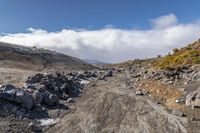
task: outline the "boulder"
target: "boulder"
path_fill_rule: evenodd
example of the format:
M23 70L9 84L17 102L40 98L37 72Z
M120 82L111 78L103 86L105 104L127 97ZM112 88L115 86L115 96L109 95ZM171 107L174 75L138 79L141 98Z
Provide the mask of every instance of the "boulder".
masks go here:
M97 71L93 71L92 73L91 71L91 77L97 77Z
M175 115L182 117L186 116L185 115L182 111L178 110L172 110L172 114Z
M99 76L99 80L105 80L106 79L105 76L101 76L100 78Z
M187 106L191 106L193 108L199 108L200 106L200 88L198 88L198 89L190 93L186 96L186 103L185 101L186 105Z
M67 102L72 103L76 102L75 101L73 98L69 98L68 97Z
M80 82L76 82L72 80L70 80L69 80L67 85L66 83L66 87L65 90L66 94L67 94L73 97L75 96L79 96L79 95L81 91L82 86L81 86Z
M33 103L32 95L28 92L21 89L16 88L12 85L7 84L9 85L4 85L3 88L1 96L2 98L9 101L18 103L23 105L28 109L32 109Z
M185 99L183 98L179 98L181 99L176 99L176 103L185 103Z
M32 95L28 92L21 89L16 89L16 92L14 101L23 105L28 109L32 109L34 102L33 104L33 99Z
M200 118L193 117L192 116L191 121L200 121Z
M142 91L142 89L141 91L140 89L136 91L135 94L138 95L144 95Z
M37 124L33 124L32 121L29 125L29 129L34 132L42 132L42 128L41 127L36 125Z
M15 97L16 89L13 85L7 84L6 85L2 85L1 89L2 87L2 90L1 97L6 100L11 101L13 101Z
M25 83L24 86L25 89L36 89L35 86L31 85L33 84Z
M35 105L40 105L42 103L43 97L41 93L37 90L33 93L33 100Z
M54 104L58 103L59 100L57 96L56 95L46 91L47 92L43 93L43 100L44 104L48 105L49 106L56 105Z
M34 84L32 83L37 83L41 82L41 81L44 76L43 74L39 73L33 76L28 77L28 78L26 82L27 83Z
M114 71L110 70L106 72L106 76L109 77L113 76L113 72Z
M69 87L70 87L68 83L63 84L60 88L61 93L62 92L66 92L67 94L66 90L67 91Z

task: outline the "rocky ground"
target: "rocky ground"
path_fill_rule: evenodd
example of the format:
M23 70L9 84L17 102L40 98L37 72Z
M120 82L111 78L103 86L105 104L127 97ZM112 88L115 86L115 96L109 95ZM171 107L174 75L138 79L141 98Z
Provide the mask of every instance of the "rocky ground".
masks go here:
M151 69L146 60L145 64L139 63L130 66L122 67L109 68L109 70L99 71L101 70L94 71L58 73L41 74L37 73L27 78L25 84L1 85L0 129L0 132L29 132L68 133L72 132L76 133L115 132L119 133L146 132L152 133L159 132L179 133L186 132L199 132L200 126L200 102L199 98L200 92L199 88L200 84L200 68L198 65L190 67L184 66L176 70L165 71Z
M51 74L46 74L38 73L27 78L24 84L2 84L0 87L0 104L1 102L0 110L1 114L0 119L0 133L9 132L38 132L42 132L51 126L59 122L64 115L70 111L69 105L76 101L77 97L80 97L83 89L90 85L89 82L94 82L97 77L98 73L95 71L87 71L83 72L78 72L62 73L58 72Z
M45 132L53 133L54 131L61 132L75 132L79 133L86 132L98 132L96 133L103 132L121 132L119 133L146 132L152 133L159 132L179 133L186 132L199 132L200 127L199 116L200 116L198 108L192 108L185 105L186 104L179 99L181 98L185 99L186 93L185 95L174 86L170 83L162 84L161 85L159 80L150 80L146 81L141 79L145 77L146 74L140 76L140 78L135 74L143 69L138 68L140 69L134 72L133 73L132 69L125 69L120 72L116 72L113 77L107 78L104 80L99 80L96 85L91 87L86 90L82 96L73 106L72 111L68 114L64 116L60 123L56 125ZM134 78L135 75L138 78ZM161 94L165 92L167 94ZM152 89L157 89L156 91ZM163 98L162 100L158 98Z

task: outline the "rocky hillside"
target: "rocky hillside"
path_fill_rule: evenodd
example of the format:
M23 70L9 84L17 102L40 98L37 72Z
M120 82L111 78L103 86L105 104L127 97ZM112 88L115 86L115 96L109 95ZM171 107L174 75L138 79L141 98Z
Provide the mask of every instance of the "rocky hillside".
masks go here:
M94 68L93 66L77 58L66 55L52 51L47 50L43 49L39 49L35 47L27 47L16 45L0 42L0 66L2 67L11 68L15 68L20 69L18 68L29 70L40 70L40 71L45 69L50 70L48 69L63 70L88 70Z

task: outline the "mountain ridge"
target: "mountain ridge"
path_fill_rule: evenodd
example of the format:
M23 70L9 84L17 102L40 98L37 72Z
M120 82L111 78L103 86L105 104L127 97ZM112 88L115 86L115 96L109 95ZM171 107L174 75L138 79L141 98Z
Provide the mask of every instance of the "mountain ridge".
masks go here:
M45 69L65 70L72 70L70 69L77 70L84 70L91 69L95 68L95 67L84 61L75 57L70 56L53 51L48 50L40 48L41 49L34 47L29 47L12 44L3 42L0 42L0 61L2 66L3 66L7 63L6 67L15 67L13 66L9 66L8 63L9 62L12 64L11 62L19 62L24 68L22 69L32 69L27 66L27 65L31 65L35 66L38 70Z

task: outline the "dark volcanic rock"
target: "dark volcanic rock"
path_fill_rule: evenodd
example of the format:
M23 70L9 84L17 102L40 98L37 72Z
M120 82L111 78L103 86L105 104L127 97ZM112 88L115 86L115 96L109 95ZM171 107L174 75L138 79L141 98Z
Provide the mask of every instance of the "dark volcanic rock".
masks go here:
M33 98L35 106L36 105L38 105L42 103L43 97L41 93L37 90L33 93Z
M59 100L57 96L54 94L48 93L50 92L47 92L43 93L43 100L44 104L49 105L47 106L51 106L57 103L58 103Z
M21 89L16 89L16 92L14 101L23 105L28 109L32 109L34 102L33 104L33 100L32 95L28 92Z
M3 88L2 95L1 93L2 98L9 101L18 103L24 105L27 109L31 109L33 105L33 102L32 95L28 92L21 89L15 88L14 86L7 84L9 85L4 85Z
M15 89L16 89L13 85L7 84L8 85L4 85L0 88L2 89L1 92L2 90L1 97L7 100L12 101L14 100L15 93L16 93Z
M42 79L44 76L43 74L39 73L33 76L28 77L27 81L25 82L28 83L32 84L35 83L39 83Z
M113 76L113 72L114 71L110 70L108 72L107 70L106 76L109 77Z
M31 131L36 132L42 132L42 131L41 127L40 127L35 124L31 123L30 122L29 127L31 130Z

